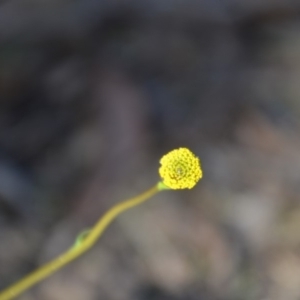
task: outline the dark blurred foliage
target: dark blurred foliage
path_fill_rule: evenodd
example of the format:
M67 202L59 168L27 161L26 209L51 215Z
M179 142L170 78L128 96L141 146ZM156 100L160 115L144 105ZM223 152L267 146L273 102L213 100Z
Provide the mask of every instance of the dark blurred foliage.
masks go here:
M142 206L124 214L111 226L98 244L86 255L23 295L19 299L192 300L245 300L250 299L295 300L300 298L300 202L300 125L300 5L299 1L207 0L142 0L137 1L59 0L7 0L0 3L0 289L5 287L71 246L78 233L92 224L113 204L143 191L158 181L157 169L160 157L168 151L181 146L188 147L201 157L205 177L192 191L164 192Z

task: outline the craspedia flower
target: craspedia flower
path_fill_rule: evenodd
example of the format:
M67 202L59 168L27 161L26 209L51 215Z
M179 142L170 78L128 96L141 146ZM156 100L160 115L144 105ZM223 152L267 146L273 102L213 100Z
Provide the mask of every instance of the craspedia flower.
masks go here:
M185 148L180 148L172 151L163 156L160 161L161 166L159 169L159 173L162 179L162 183L167 187L171 189L183 189L187 188L189 189L193 188L196 184L202 177L202 172L199 158L194 155L189 149Z

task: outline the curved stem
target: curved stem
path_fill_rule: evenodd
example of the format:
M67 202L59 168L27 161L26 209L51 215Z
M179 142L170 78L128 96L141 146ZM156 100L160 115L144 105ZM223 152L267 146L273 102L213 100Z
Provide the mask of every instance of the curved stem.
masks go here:
M14 298L37 283L41 281L60 269L84 253L92 247L102 234L110 223L122 212L143 202L153 196L160 191L158 184L147 191L133 198L124 201L114 206L107 212L99 220L90 231L80 244L75 247L73 247L48 263L42 266L11 286L0 292L0 300L9 300Z

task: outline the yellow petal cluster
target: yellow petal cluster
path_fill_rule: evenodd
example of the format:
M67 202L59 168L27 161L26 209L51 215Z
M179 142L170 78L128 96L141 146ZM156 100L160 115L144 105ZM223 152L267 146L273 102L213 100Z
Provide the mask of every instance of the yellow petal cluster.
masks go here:
M162 179L163 184L171 189L183 189L187 188L189 189L193 188L196 184L202 177L202 172L199 158L194 155L189 149L185 148L180 148L172 151L163 156L160 161L161 166L159 169L159 173Z

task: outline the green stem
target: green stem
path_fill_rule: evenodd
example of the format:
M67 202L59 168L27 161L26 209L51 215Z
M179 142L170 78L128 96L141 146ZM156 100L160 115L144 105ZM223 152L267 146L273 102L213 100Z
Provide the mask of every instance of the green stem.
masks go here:
M0 300L9 300L14 298L60 269L84 253L92 247L100 237L111 222L122 212L143 202L153 196L161 190L159 182L158 184L142 194L130 199L124 201L114 206L107 212L104 215L90 230L79 243L48 263L42 266L11 286L0 292Z

